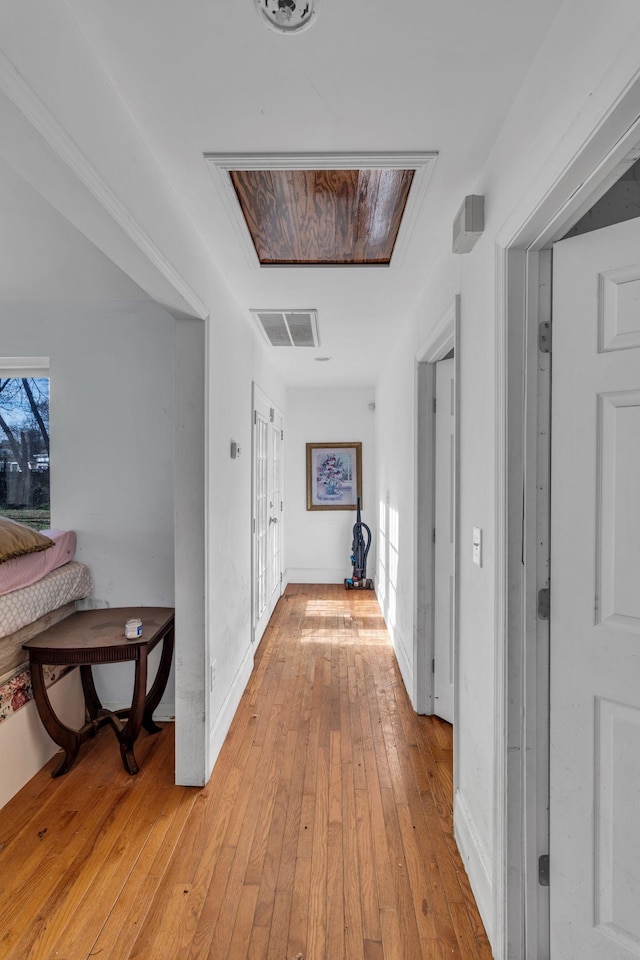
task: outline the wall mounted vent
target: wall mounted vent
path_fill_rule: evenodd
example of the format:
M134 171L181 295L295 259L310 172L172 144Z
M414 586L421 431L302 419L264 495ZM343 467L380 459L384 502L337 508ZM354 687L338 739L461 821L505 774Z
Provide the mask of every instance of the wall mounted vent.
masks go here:
M251 310L259 328L270 344L275 347L315 347L319 346L317 310Z

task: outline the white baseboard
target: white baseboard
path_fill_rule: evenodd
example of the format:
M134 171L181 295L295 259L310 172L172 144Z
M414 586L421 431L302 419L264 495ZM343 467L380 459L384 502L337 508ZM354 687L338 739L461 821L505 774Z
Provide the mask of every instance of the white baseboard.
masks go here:
M350 564L346 563L343 567L325 568L289 568L287 572L288 582L293 584L297 583L306 584L326 584L343 583L345 578L351 575L351 569Z
M414 671L413 664L407 652L400 633L395 629L387 626L404 685L410 699L412 699L412 692L414 688ZM412 703L414 710L416 705Z
M474 821L469 807L460 791L457 789L454 800L454 835L469 878L472 891L490 943L494 944L493 888L489 858Z
M209 769L207 779L209 778L219 754L245 689L252 673L254 661L254 648L252 644L247 651L221 707L212 723L209 735Z

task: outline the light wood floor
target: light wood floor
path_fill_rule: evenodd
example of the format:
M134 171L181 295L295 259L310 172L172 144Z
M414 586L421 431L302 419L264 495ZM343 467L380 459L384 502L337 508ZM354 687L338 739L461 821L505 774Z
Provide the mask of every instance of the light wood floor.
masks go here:
M107 728L83 748L75 768L55 782L49 776L53 760L0 813L0 956L5 960L135 960L197 960L490 960L491 954L452 835L452 727L436 718L417 717L411 710L373 593L349 591L337 586L291 586L278 606L257 654L255 669L212 776L205 789L173 786L173 729L169 723L157 737L142 733L135 750L142 770L135 778L123 772L115 739Z

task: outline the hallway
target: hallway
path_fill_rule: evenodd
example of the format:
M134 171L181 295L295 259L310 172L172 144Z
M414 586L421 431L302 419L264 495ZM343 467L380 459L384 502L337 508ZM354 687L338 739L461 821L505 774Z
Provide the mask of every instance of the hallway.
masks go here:
M290 585L279 603L257 652L255 668L209 783L202 789L173 786L173 730L168 725L157 738L143 734L136 748L142 771L135 779L123 773L113 738L105 731L83 748L79 762L65 777L50 780L54 759L0 813L0 955L7 960L82 960L91 956L113 960L205 960L490 960L491 953L452 835L452 732L444 721L415 715L409 705L374 593L345 591L342 586Z

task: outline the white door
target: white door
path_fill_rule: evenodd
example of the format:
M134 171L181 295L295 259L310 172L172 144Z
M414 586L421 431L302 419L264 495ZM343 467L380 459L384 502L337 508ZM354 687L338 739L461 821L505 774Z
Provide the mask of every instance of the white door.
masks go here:
M281 592L282 574L282 516L283 510L282 487L282 418L278 412L256 394L254 405L254 436L253 440L254 470L254 519L253 557L254 575L254 641L259 643Z
M554 248L553 307L550 737L550 896L552 960L629 960L640 957L640 218L558 243Z
M455 577L454 562L455 519L455 388L454 359L447 359L435 363L436 387L435 443L435 563L434 586L434 713L451 723L453 722L454 671L454 617Z

